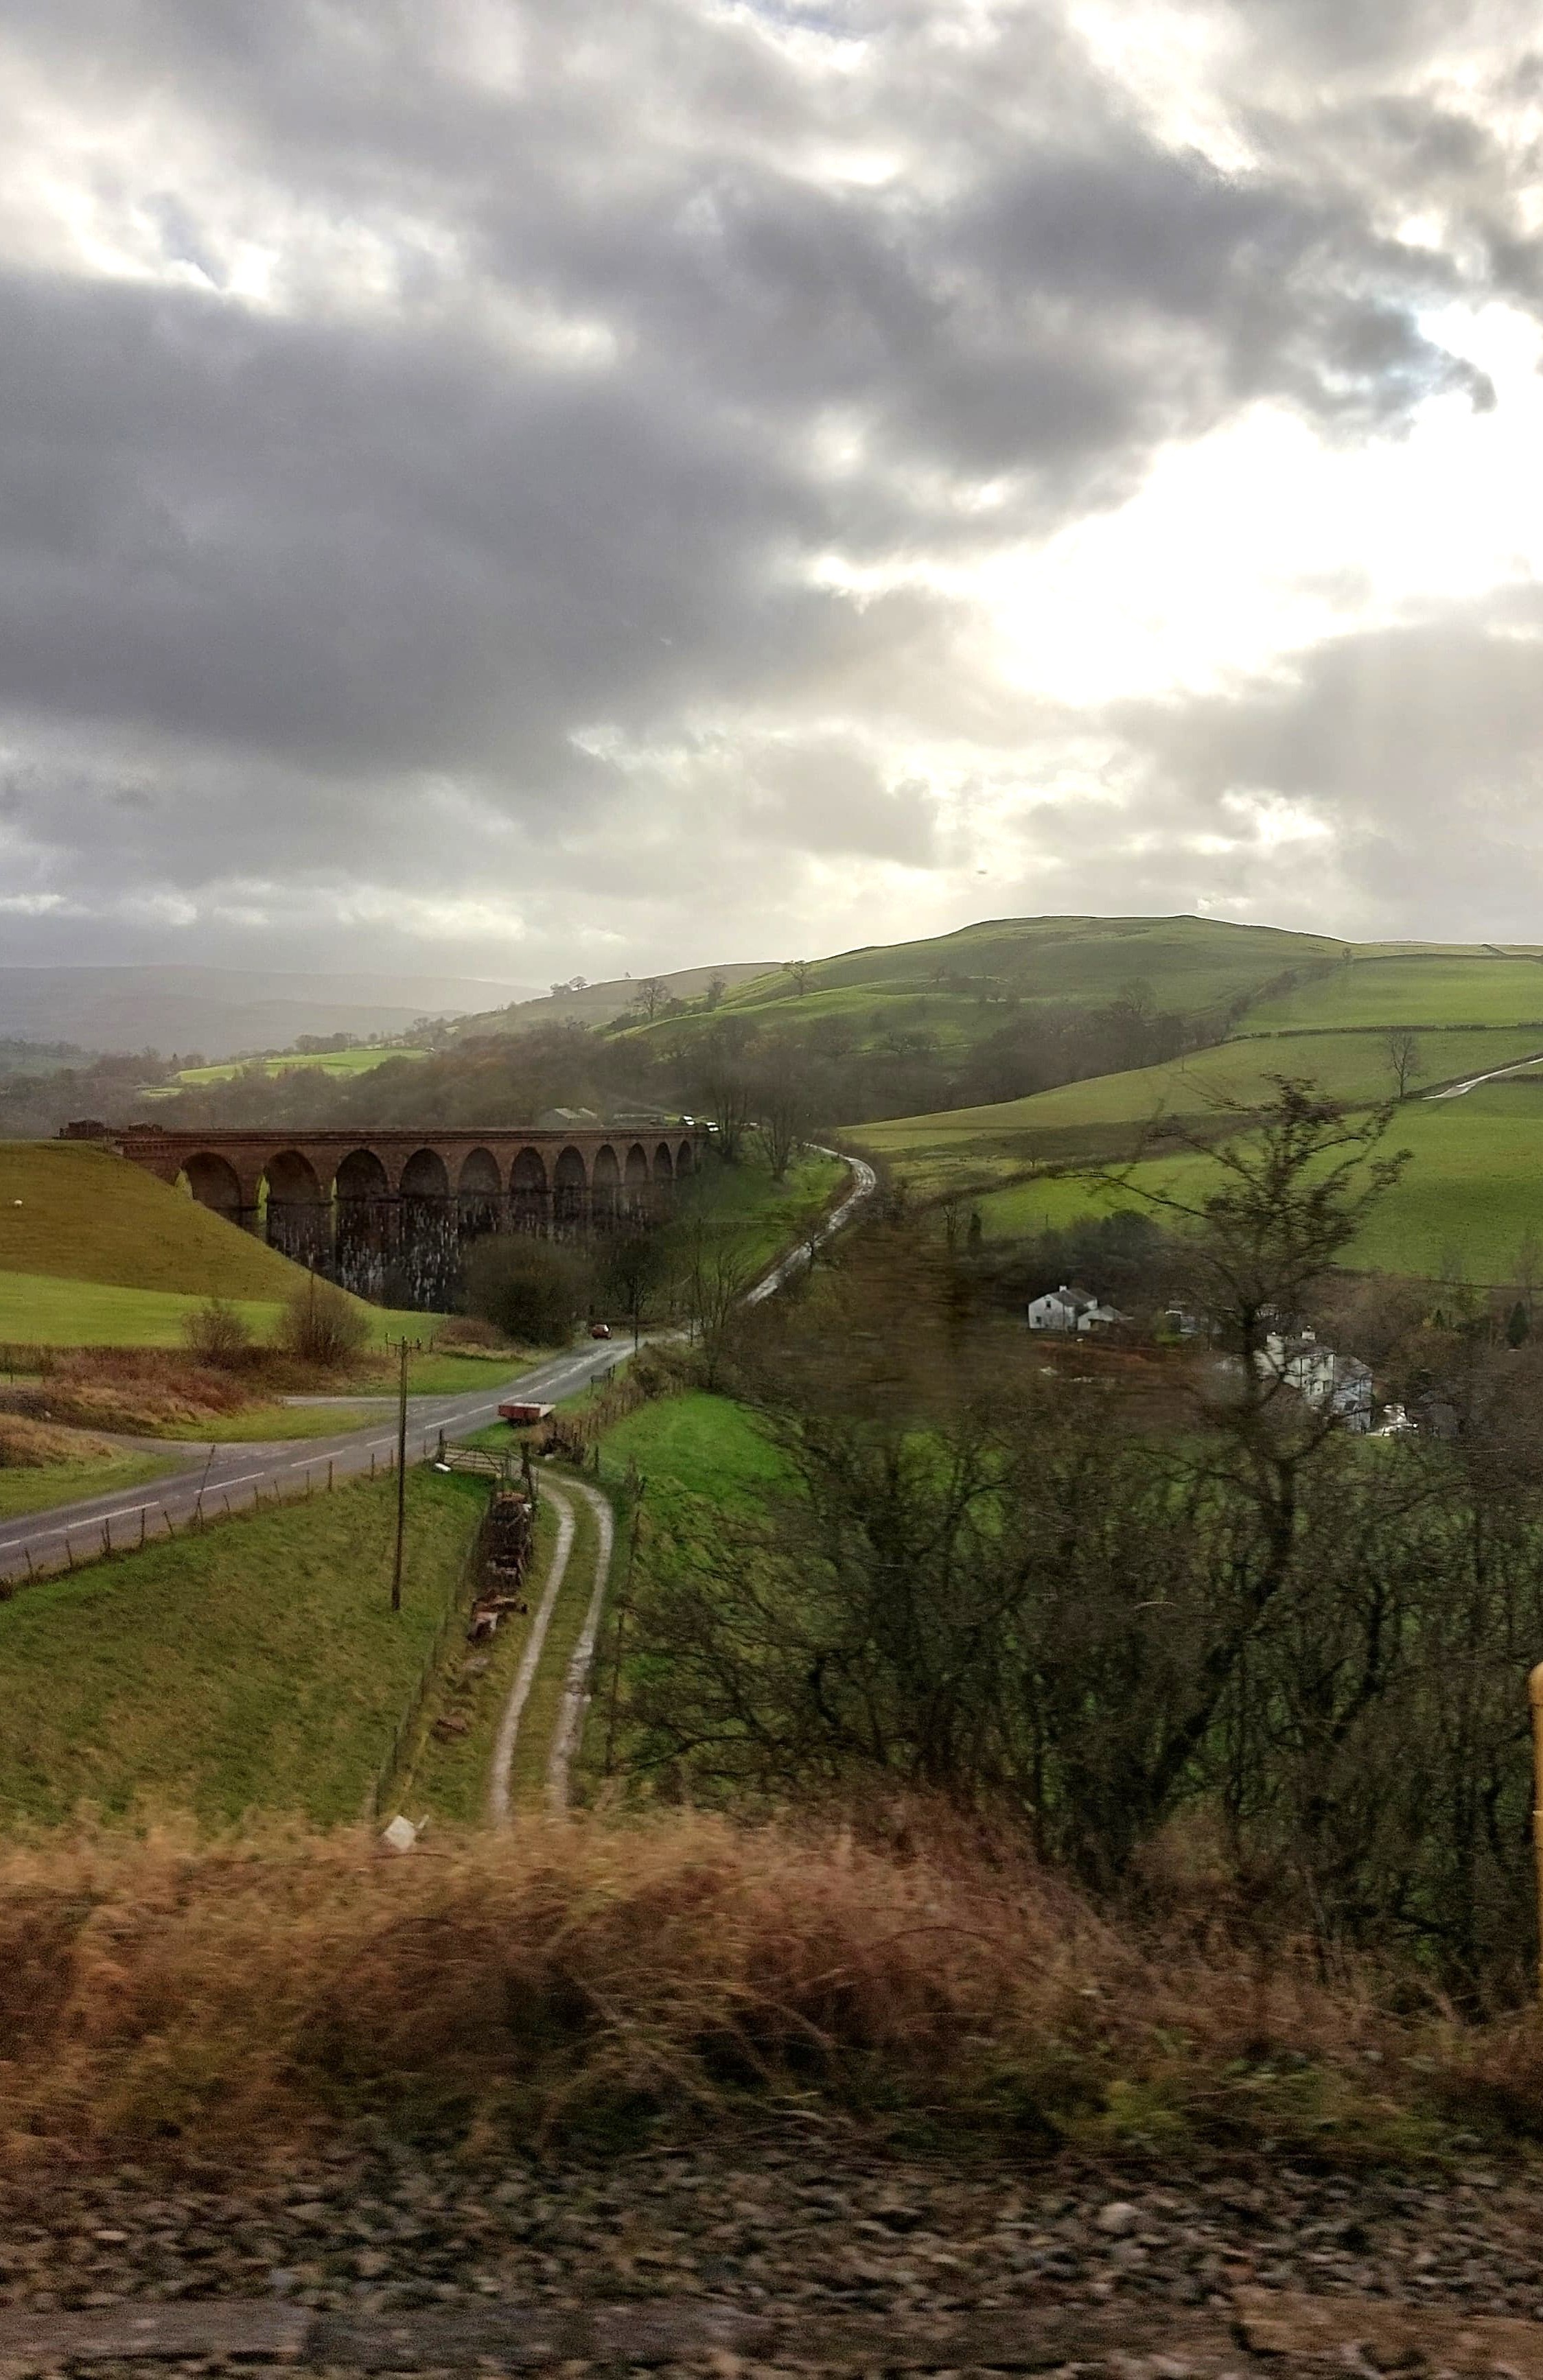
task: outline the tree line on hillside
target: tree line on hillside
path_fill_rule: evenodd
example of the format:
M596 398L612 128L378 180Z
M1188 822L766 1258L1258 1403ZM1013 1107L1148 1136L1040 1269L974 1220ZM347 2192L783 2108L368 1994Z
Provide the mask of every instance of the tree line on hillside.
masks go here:
M110 1054L90 1052L67 1044L39 1045L18 1040L0 1042L0 1139L51 1138L66 1122L90 1115L121 1122L132 1112L144 1087L164 1085L187 1061L175 1054L165 1059L153 1050Z
M1525 1677L1543 1643L1543 1360L1427 1322L1463 1426L1409 1442L1351 1439L1260 1361L1270 1330L1353 1289L1338 1269L1345 1249L1400 1168L1380 1147L1390 1111L1354 1121L1303 1083L1284 1083L1259 1127L1215 1147L1210 1185L1166 1224L1218 1329L1215 1347L1053 1368L982 1302L964 1259L929 1222L893 1206L798 1301L735 1322L726 1376L782 1457L787 1487L758 1505L679 1501L644 1535L611 1658L636 1790L744 1808L803 1803L879 1813L896 1791L923 1792L1014 1832L1105 1901L1268 1945L1308 1938L1325 1960L1351 1951L1401 1959L1473 2008L1530 1992L1536 1941Z
M448 1041L354 1075L252 1060L229 1077L140 1105L138 1094L168 1084L179 1062L147 1052L29 1076L6 1116L6 1083L0 1076L0 1120L18 1136L48 1132L80 1112L121 1123L137 1113L179 1127L327 1128L529 1123L553 1107L661 1107L711 1114L732 1148L743 1112L784 1114L793 1132L1002 1101L1092 1076L1153 1065L1223 1038L1244 1002L1194 1014L1161 1009L1149 985L1132 981L1105 1002L1034 1003L998 985L979 988L971 1030L962 1040L954 980L887 1003L881 1014L804 1014L792 966L787 1001L750 1016L722 1006L717 985L691 1002L649 999L662 983L647 978L632 1012L599 1028L571 1022Z

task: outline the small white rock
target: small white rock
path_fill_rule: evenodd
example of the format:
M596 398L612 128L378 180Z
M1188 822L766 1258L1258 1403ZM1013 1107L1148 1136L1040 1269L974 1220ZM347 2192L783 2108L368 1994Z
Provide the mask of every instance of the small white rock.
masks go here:
M395 1852L404 1853L413 1849L418 1839L419 1828L404 1815L397 1814L382 1831L382 1842Z
M1140 2220L1139 2209L1127 2202L1112 2202L1102 2207L1096 2218L1098 2228L1109 2234L1121 2237L1128 2235L1137 2228Z

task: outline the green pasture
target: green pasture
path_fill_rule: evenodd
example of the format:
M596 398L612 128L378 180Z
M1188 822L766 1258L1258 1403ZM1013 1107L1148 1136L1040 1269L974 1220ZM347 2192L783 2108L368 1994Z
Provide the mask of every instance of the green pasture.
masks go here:
M1381 955L1358 952L1350 962L1288 992L1251 1006L1239 1029L1245 1032L1285 1027L1516 1026L1543 1021L1543 957L1486 953L1481 949L1400 952Z
M650 1513L663 1519L681 1510L683 1500L701 1499L718 1508L753 1496L786 1477L782 1456L745 1407L725 1397L697 1390L654 1400L626 1415L601 1440L602 1483L614 1482L635 1463L645 1482L645 1505Z
M176 1347L184 1343L184 1323L205 1301L205 1296L164 1290L121 1287L91 1281L0 1269L0 1342L48 1346L123 1346ZM428 1338L438 1317L367 1306L373 1340L380 1344L400 1337ZM270 1342L277 1332L285 1309L278 1301L233 1299L255 1339Z
M1163 1008L1191 1011L1213 1008L1292 968L1318 965L1343 947L1326 939L1269 928L1185 917L1160 918L1051 917L984 921L946 936L839 954L814 964L804 1001L785 1003L803 1008L813 992L868 986L912 998L933 983L952 977L1000 983L1029 1001L1087 1002L1110 1000L1133 980L1148 983ZM767 995L777 979L763 978L725 998L723 1007L739 1013L769 1004Z
M284 1256L139 1166L91 1144L35 1141L0 1142L0 1274L49 1275L130 1289L279 1304L307 1277Z
M59 1824L83 1805L120 1818L140 1807L189 1810L207 1823L227 1824L254 1810L295 1812L322 1826L356 1820L412 1695L480 1518L485 1488L478 1482L415 1469L407 1478L407 1554L403 1611L389 1609L395 1481L349 1484L329 1497L240 1518L21 1590L0 1607L0 1671L6 1679L6 1726L0 1729L0 1815Z
M8 1520L82 1500L134 1488L181 1466L173 1461L126 1451L121 1457L75 1463L0 1467L0 1520Z
M1543 1081L1525 1076L1441 1102L1410 1101L1397 1114L1384 1147L1413 1152L1403 1178L1382 1202L1345 1260L1353 1266L1434 1279L1452 1274L1476 1283L1504 1283L1514 1278L1517 1245L1529 1232L1543 1241ZM981 1198L980 1211L990 1237L1025 1235L1141 1201L1103 1185L1091 1174L1069 1172L1043 1177ZM1133 1182L1190 1197L1202 1190L1211 1170L1204 1157L1151 1160L1133 1170Z
M1271 1075L1308 1075L1333 1097L1366 1105L1393 1095L1384 1032L1379 1031L1308 1032L1225 1042L1162 1065L1087 1079L1018 1100L849 1127L845 1135L859 1147L888 1159L907 1178L926 1187L944 1187L951 1175L975 1179L1038 1160L1060 1162L1123 1154L1134 1131L1162 1117L1204 1121L1225 1098L1249 1103L1268 1096ZM1460 1079L1543 1053L1543 1029L1511 1028L1425 1034L1409 1107L1420 1105L1419 1092L1434 1083Z
M174 1081L179 1087L198 1087L233 1079L238 1075L259 1071L272 1077L293 1071L318 1072L335 1076L358 1076L395 1059L420 1060L428 1053L420 1047L405 1045L386 1047L366 1047L328 1052L282 1052L255 1059L233 1060L179 1071Z
M869 1044L893 1031L926 1030L942 1049L969 1047L997 1029L1010 1012L1002 1003L1098 1005L1136 982L1148 987L1162 1009L1213 1014L1292 970L1307 971L1335 961L1344 945L1318 937L1217 920L1180 917L1165 918L1050 917L986 921L946 936L845 953L812 963L801 996L784 969L763 974L728 990L717 1010L630 1029L686 1041L725 1015L771 1027L806 1028L822 1019L840 1020Z
M732 1227L740 1256L748 1270L757 1274L805 1234L848 1177L844 1163L816 1152L807 1152L792 1164L783 1184L773 1182L766 1166L751 1156L739 1166L716 1168L705 1178L701 1195L711 1216Z

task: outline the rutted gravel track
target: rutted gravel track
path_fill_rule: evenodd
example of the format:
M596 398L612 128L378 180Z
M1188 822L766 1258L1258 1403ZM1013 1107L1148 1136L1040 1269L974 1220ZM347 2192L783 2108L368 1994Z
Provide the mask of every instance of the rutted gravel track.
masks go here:
M589 1505L597 1525L592 1589L580 1633L569 1660L563 1698L551 1743L546 1779L546 1801L551 1811L561 1815L568 1807L571 1765L579 1746L589 1698L589 1687L614 1546L614 1518L612 1505L602 1494L580 1480L570 1483Z
M559 1514L558 1533L520 1662L502 1717L492 1760L488 1793L488 1823L499 1828L510 1824L513 1764L522 1719L540 1667L551 1621L565 1578L576 1534L576 1514L564 1490L550 1480L543 1480L541 1492L553 1502Z

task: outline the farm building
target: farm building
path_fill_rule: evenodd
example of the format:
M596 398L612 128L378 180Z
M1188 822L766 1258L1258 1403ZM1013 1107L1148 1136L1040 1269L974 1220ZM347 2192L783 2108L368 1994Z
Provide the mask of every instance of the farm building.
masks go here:
M1320 1342L1309 1330L1289 1339L1271 1332L1257 1360L1261 1370L1289 1385L1317 1410L1329 1410L1352 1431L1364 1434L1371 1429L1373 1412L1373 1378L1369 1367L1356 1358L1341 1356Z
M1093 1335L1126 1319L1119 1311L1083 1289L1063 1284L1057 1291L1047 1293L1030 1302L1027 1309L1028 1329L1067 1335Z

